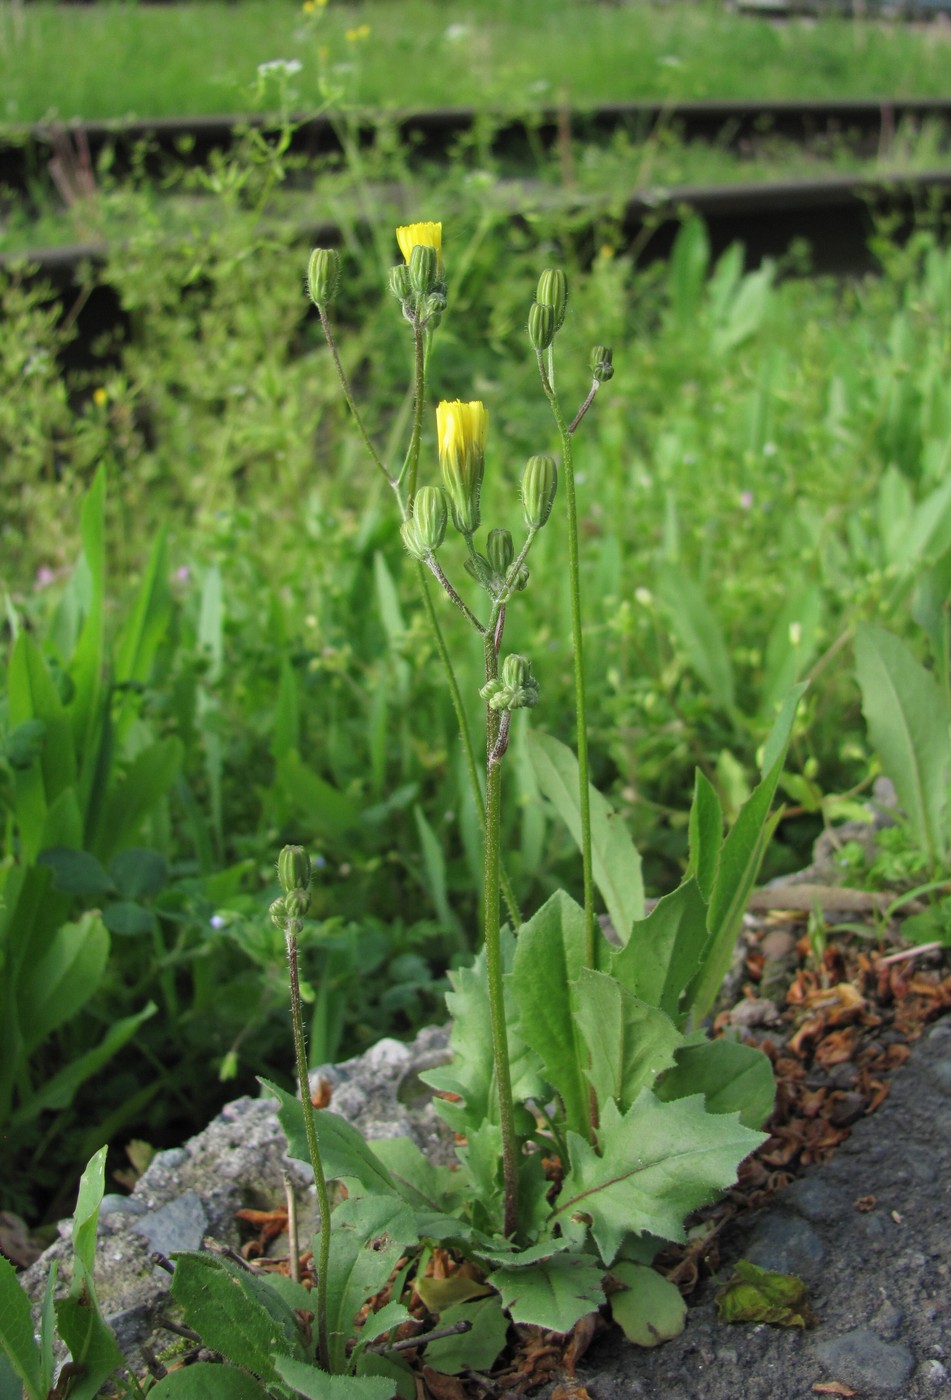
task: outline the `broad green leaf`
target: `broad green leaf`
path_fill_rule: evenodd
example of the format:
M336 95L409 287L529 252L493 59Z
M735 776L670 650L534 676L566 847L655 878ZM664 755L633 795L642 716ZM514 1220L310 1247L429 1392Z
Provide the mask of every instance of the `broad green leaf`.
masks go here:
M264 1400L268 1393L261 1384L248 1374L233 1367L203 1361L171 1371L147 1392L155 1400Z
M0 1255L0 1353L7 1357L29 1400L46 1400L46 1391L43 1387L41 1355L35 1342L30 1300L19 1284L16 1271L6 1258Z
M294 813L304 814L316 832L335 840L360 824L361 817L359 806L352 799L307 767L296 750L289 750L277 761L275 784Z
M94 1265L99 1210L104 1192L105 1166L107 1146L103 1146L90 1159L81 1177L73 1218L72 1237L74 1264L79 1262L91 1276ZM77 1296L75 1280L70 1295Z
M426 891L429 895L436 913L446 929L460 935L462 931L460 921L449 901L445 856L442 847L421 807L415 803L413 813L422 852Z
M187 1324L200 1335L204 1344L268 1383L276 1378L274 1354L304 1356L304 1343L298 1329L294 1312L267 1283L226 1259L204 1253L176 1255L171 1289L173 1297L182 1309Z
M16 814L22 859L34 861L41 847L43 824L47 810L62 793L76 785L76 757L69 717L38 646L30 633L24 630L19 633L11 653L7 672L8 702L7 724L14 730L28 721L41 720L44 726L39 756L28 768L15 770Z
M451 1044L453 1056L449 1064L426 1072L420 1076L424 1083L440 1092L459 1095L462 1102L439 1101L436 1108L454 1131L469 1135L485 1121L498 1122L497 1098L493 1086L493 1061L485 950L483 949L468 966L448 973L453 989L445 999L452 1020ZM536 1098L544 1091L537 1060L519 1031L516 998L510 978L506 977L504 990L513 1096L517 1103ZM515 950L515 940L506 928L501 936L503 971L511 971Z
M104 893L112 893L114 888L113 881L99 860L85 851L63 847L54 847L41 851L37 859L37 864L50 868L53 872L53 887L58 891L86 898L93 898Z
M361 1352L367 1345L392 1332L403 1323L414 1321L413 1316L402 1303L391 1301L375 1311L368 1314L360 1329L358 1347ZM311 1294L311 1311L313 1306L313 1298ZM353 1355L357 1354L356 1347Z
M164 888L168 881L169 871L165 856L157 850L133 847L120 851L110 863L109 872L121 897L125 900L136 900L156 894Z
M604 796L589 784L593 875L617 935L624 942L634 921L644 916L644 894L640 857L621 819ZM526 750L539 787L544 795L555 807L579 847L581 840L580 796L578 761L572 750L551 736L531 730L526 737Z
M591 1254L563 1253L523 1267L509 1266L498 1269L488 1276L488 1280L501 1296L503 1304L513 1322L537 1326L565 1334L583 1317L596 1310L604 1302L603 1271Z
M115 901L105 906L102 911L102 920L111 933L125 937L143 937L154 933L156 925L156 916L153 910L132 901Z
M121 780L110 787L96 815L94 839L91 844L102 859L106 860L136 837L143 822L165 795L180 774L184 755L183 743L176 736L156 741L138 753L128 766Z
M46 1386L41 1390L33 1390L25 1387L23 1380L18 1374L7 1354L0 1343L0 1400L46 1400L50 1387Z
M870 738L879 755L884 769L893 782L913 834L933 867L944 861L948 847L948 795L951 778L951 743L948 711L937 680L923 668L903 641L875 625L861 624L856 639L857 674Z
M374 1153L356 1128L338 1115L327 1109L316 1110L316 1124L322 1164L328 1180L340 1180L357 1183L368 1193L395 1197L399 1194L396 1185L381 1161ZM310 1165L310 1158L304 1126L302 1106L298 1098L265 1079L259 1078L261 1085L280 1102L279 1119L288 1143L288 1152L291 1157Z
M674 1064L674 1053L683 1038L670 1018L661 1011L634 996L612 976L582 968L573 990L576 1018L590 1056L587 1074L595 1093L600 1111L611 1100L624 1112L633 1102L644 1087L651 1088L658 1075Z
M646 1233L677 1242L685 1239L683 1221L690 1212L709 1202L735 1181L738 1164L765 1139L740 1124L733 1115L708 1114L701 1094L664 1104L647 1089L623 1116L610 1101L602 1114L598 1135L605 1148L602 1155L576 1133L569 1134L570 1167L550 1217L552 1225L581 1216L590 1221L590 1229L605 1265L610 1266L628 1232Z
M110 940L102 920L96 912L88 912L75 922L63 925L56 933L47 951L34 962L26 962L19 983L18 1001L26 1055L32 1053L52 1032L71 1019L94 994L102 981L109 957Z
M40 1085L10 1119L11 1126L19 1127L31 1121L44 1111L61 1109L70 1105L79 1087L107 1063L137 1031L141 1024L155 1014L158 1006L150 1001L142 1010L113 1024L95 1047L71 1062L51 1079Z
M715 789L700 769L696 769L694 795L689 818L689 874L695 876L703 902L709 903L715 879L723 837L723 816L720 801Z
M365 1376L331 1375L308 1363L280 1356L275 1359L279 1375L299 1394L310 1400L392 1400L394 1384L392 1379L378 1376Z
M141 706L137 690L149 682L158 648L167 635L172 603L167 577L165 531L161 530L156 536L145 572L131 612L117 639L115 647L114 677L115 685L122 688L114 722L115 740L120 749Z
M708 941L707 907L702 899L696 879L690 879L659 901L648 917L636 924L625 947L610 956L609 971L627 990L642 1001L662 1011L673 1021L678 1020L681 995L701 967L703 951Z
M42 1388L44 1396L52 1388L56 1362L55 1350L56 1326L55 1299L59 1265L55 1260L51 1265L47 1277L43 1303L41 1311L39 1336Z
M346 1369L348 1345L354 1338L356 1316L367 1302L385 1286L405 1249L417 1241L414 1214L406 1204L393 1196L372 1196L344 1201L337 1207L329 1224L331 1235L330 1263L327 1284L327 1323L331 1370L339 1373ZM314 1254L318 1254L318 1244L315 1239Z
M79 1378L74 1381L69 1391L70 1400L92 1400L99 1395L103 1384L115 1370L123 1364L123 1357L114 1335L101 1316L91 1291L91 1280L86 1277L86 1288L77 1296L72 1293L56 1304L56 1311L58 1331L72 1358L82 1369ZM84 1271L74 1265L73 1283Z
M462 1188L458 1175L447 1166L433 1165L410 1137L376 1139L368 1144L374 1155L382 1162L401 1197L417 1211L440 1214L461 1198Z
M730 653L721 629L700 588L683 567L669 562L662 562L657 575L657 591L668 610L672 627L683 648L688 664L702 681L716 705L730 715L735 711L735 684Z
M652 1268L628 1261L621 1261L612 1266L611 1274L627 1286L620 1292L612 1293L609 1299L613 1320L621 1327L630 1342L645 1347L653 1347L678 1336L683 1330L686 1318L686 1303L676 1286Z
M468 1332L435 1340L427 1345L425 1352L425 1364L444 1374L455 1375L468 1370L489 1371L506 1342L509 1323L503 1313L501 1300L497 1293L490 1296L447 1309L440 1314L440 1326L447 1326L467 1320L471 1325Z
M763 751L762 780L741 810L721 849L716 878L709 902L708 919L709 938L700 972L687 992L694 1024L699 1023L713 1004L730 964L735 943L746 906L778 817L770 818L770 812L790 740L797 707L807 685L803 684L793 688L787 697L766 740Z
M664 1102L698 1093L703 1093L709 1113L737 1113L741 1123L754 1130L759 1129L770 1115L775 1099L776 1086L771 1063L767 1055L755 1047L722 1038L711 1040L704 1039L677 1049L675 1067L664 1074L654 1092Z
M568 1126L575 1132L586 1133L590 1117L590 1092L585 1070L589 1056L581 1032L573 1016L571 985L579 976L584 960L585 935L583 910L563 891L557 891L519 931L510 983L518 1008L518 1028L527 1045L540 1057L543 1075L562 1099Z

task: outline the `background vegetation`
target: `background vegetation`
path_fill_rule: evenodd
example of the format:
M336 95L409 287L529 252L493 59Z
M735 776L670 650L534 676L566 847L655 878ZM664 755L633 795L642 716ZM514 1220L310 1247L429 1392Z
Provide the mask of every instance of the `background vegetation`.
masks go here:
M205 175L200 202L171 230L159 198L87 282L116 289L124 326L81 348L50 287L21 267L0 272L0 469L6 700L0 708L0 792L5 822L0 945L43 1034L21 1040L3 1067L4 1205L52 1214L101 1139L175 1141L261 1072L286 1080L289 1057L280 937L267 923L275 853L288 840L321 852L313 931L305 951L314 1064L440 1016L443 970L475 942L480 872L477 835L456 735L389 501L355 443L303 280L308 248L291 221L264 217L289 176L274 137L249 140ZM809 676L783 784L789 804L765 874L802 865L823 822L857 813L877 771L861 718L850 640L861 619L881 620L921 650L919 622L943 580L950 545L951 257L935 220L901 248L877 231L878 277L810 280L806 250L749 272L737 247L713 266L703 226L687 222L668 266L646 265L623 247L612 202L580 214L525 196L515 219L478 132L436 178L381 142L319 185L311 205L343 226L340 349L382 451L395 459L409 420L410 343L385 283L400 214L444 220L449 304L432 363L433 398L483 398L492 413L486 486L492 520L518 514L516 484L526 456L555 447L524 327L539 269L564 265L572 292L559 355L576 369L564 397L585 395L591 344L613 344L616 371L578 437L585 590L597 621L588 636L595 771L643 850L649 894L663 892L682 868L692 771L700 765L732 814L747 796L778 700L793 681ZM947 66L928 68L942 37L832 24L786 31L724 15L718 6L600 7L549 3L463 16L414 4L302 11L295 5L4 9L1 18L9 118L92 111L79 63L56 60L56 34L118 76L93 85L127 111L211 110L236 105L260 61L301 56L299 104L321 100L304 59L319 43L353 55L346 99L407 105L475 98L462 79L479 47L482 101L714 95L751 81L779 96L793 66L843 92L938 91ZM532 651L543 697L531 723L570 741L568 603L556 520L533 558L544 577L512 619L510 645ZM525 909L580 878L571 841L540 801L515 723L505 859ZM393 54L409 35L422 61L402 94ZM387 202L376 177L396 170L409 180L408 208ZM68 737L70 757L35 783L54 734ZM27 918L46 974L23 966ZM538 93L526 53L545 54L548 89ZM165 24L175 64L144 45ZM478 649L461 677L478 710ZM148 93L145 75L162 72L167 91ZM620 25L644 69L616 42ZM432 421L425 470L436 472Z

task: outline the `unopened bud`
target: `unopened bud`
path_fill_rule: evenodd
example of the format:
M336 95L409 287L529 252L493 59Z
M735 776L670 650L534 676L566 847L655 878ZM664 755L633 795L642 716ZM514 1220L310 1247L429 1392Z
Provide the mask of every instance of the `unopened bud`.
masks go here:
M557 488L557 467L554 459L550 456L539 455L529 458L522 475L521 492L525 522L529 529L542 529L550 516Z
M613 363L613 350L608 346L598 345L593 348L589 362L592 374L596 382L601 383L608 382L612 377L614 372Z
M423 561L435 552L443 542L447 526L448 512L446 498L441 488L437 486L421 487L415 498L412 517L401 526L401 533L406 548L413 557Z
M310 859L304 848L298 845L285 845L280 853L277 865L278 879L282 889L287 894L293 890L305 890L309 887L312 873Z
M434 288L438 275L438 254L435 248L426 244L418 243L412 249L408 264L409 281L413 292L420 296L427 296Z
M538 684L532 674L530 663L526 657L516 654L511 654L503 660L500 678L489 680L479 693L493 711L499 712L532 707L538 702Z
M507 572L515 557L514 545L511 533L504 529L494 529L488 533L486 540L486 550L490 566L495 573L504 579Z
M389 289L401 302L407 301L412 295L408 266L404 264L398 264L391 269L389 275Z
M533 348L538 351L547 350L553 342L555 331L555 314L551 306L535 301L529 310L528 323L528 335Z
M316 248L312 252L309 261L307 279L308 292L315 305L322 307L330 305L334 298L338 285L340 269L339 254L333 249Z
M281 897L272 902L269 908L269 913L274 923L281 929L285 929L287 921L287 911L284 899Z
M567 302L567 282L564 272L560 269L546 269L540 274L536 294L536 302L551 308L554 314L554 334L560 329L565 317Z
M311 902L310 893L305 889L297 888L288 892L284 898L284 905L289 919L301 919L306 914Z

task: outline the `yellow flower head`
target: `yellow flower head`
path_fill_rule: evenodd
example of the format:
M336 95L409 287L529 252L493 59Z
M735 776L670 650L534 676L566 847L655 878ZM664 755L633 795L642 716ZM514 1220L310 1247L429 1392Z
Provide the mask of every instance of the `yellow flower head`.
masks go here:
M437 407L437 431L440 466L456 529L467 535L473 534L480 524L480 496L484 470L484 456L489 416L482 402L441 401Z
M419 245L428 246L435 249L437 256L437 267L442 270L441 242L442 238L442 222L422 222L396 228L397 241L405 262L409 264L413 247Z
M371 32L371 27L367 23L363 23L358 26L349 29L345 31L345 39L350 43L358 43L368 38Z
M100 408L104 407L108 402L108 393L106 389L100 386L95 389L92 396L93 401L96 406Z

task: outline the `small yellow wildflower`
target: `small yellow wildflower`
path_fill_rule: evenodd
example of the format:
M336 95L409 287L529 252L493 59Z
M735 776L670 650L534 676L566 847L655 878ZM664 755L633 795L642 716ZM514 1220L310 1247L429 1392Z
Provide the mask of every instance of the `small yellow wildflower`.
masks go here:
M436 251L438 269L442 270L441 244L442 238L442 222L421 222L396 228L396 238L405 263L409 264L413 247L419 245L434 247Z
M358 26L345 31L345 39L350 43L357 43L366 39L370 36L371 28L369 24L362 23Z
M104 408L108 402L108 393L106 389L100 386L95 389L92 396L93 402L97 408Z
M484 456L489 416L482 402L440 401L436 410L438 447L441 470L456 528L465 535L472 535L480 524L480 496L484 470Z

